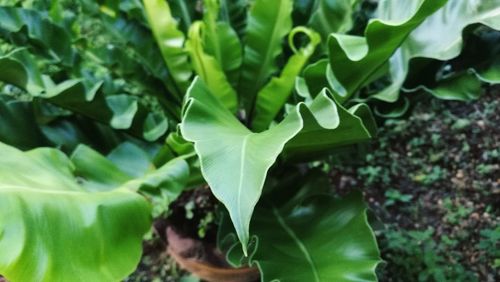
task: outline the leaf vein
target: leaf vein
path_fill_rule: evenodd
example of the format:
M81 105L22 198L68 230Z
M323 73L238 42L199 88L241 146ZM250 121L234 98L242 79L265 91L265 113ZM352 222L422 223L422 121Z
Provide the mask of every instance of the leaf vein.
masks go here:
M280 225L296 244L302 253L303 253L306 260L309 264L313 273L314 279L314 281L319 282L320 282L320 280L317 269L315 265L309 252L306 247L297 236L294 231L290 228L279 213L279 212L273 205L273 213L276 217L277 220Z

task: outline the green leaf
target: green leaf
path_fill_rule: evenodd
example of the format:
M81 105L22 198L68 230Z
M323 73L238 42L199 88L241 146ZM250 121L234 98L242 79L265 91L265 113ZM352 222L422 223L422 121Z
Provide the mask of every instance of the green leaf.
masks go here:
M106 97L106 102L110 109L113 113L113 116L110 121L110 125L114 128L119 129L126 129L131 127L133 119L136 114L138 110L138 106L137 99L133 96L122 94L124 95L115 95Z
M179 19L179 24L183 32L187 33L193 21L197 15L197 6L198 2L194 1L177 0L173 0L169 2L172 13L175 17Z
M292 27L292 22L291 15L293 7L293 1L289 0L277 0L273 1L257 0L252 4L249 14L245 40L244 54L238 94L239 92L248 115L252 112L258 90L265 84L271 75L278 69L275 60L280 53L281 55L283 38L289 33Z
M390 75L393 82L387 88L371 97L388 102L393 102L397 100L399 96L399 92L407 76L410 60L417 57L441 60L449 60L459 55L462 49L463 44L462 33L464 29L471 24L480 23L495 29L500 30L500 0L484 1L471 1L449 0L445 6L429 17L417 28L410 34L401 47L393 56L390 60ZM409 10L407 5L398 1L386 0L379 3L378 15L381 19L390 21L400 19ZM466 94L462 93L456 98L461 100Z
M187 89L192 73L190 65L188 61L188 56L184 49L185 35L177 28L177 22L172 16L168 3L163 0L143 0L148 20L154 35L159 46L164 60L171 75L182 93Z
M166 164L140 178L130 181L123 186L138 191L139 191L149 199L153 204L152 216L156 218L160 216L165 216L170 204L177 199L186 188L189 180L190 182L191 172L188 164L183 158L178 158L170 161Z
M329 67L328 59L322 59L310 64L304 69L303 76L306 88L308 91L311 95L311 97L315 97L319 93L320 93L322 89L329 86L326 74Z
M120 145L111 151L107 157L110 161L116 165L120 170L131 176L135 177L139 177L145 174L153 168L150 156L143 150L134 144L129 142L125 142Z
M416 9L408 9L404 15L393 21L386 21L378 19L372 20L368 25L365 31L365 37L337 34L330 35L328 43L330 64L335 77L345 89L345 96L349 96L356 92L361 87L381 68L404 41L408 35L424 21L428 17L444 5L448 0L421 0L416 4L411 5Z
M350 30L353 24L352 17L354 7L360 0L317 0L315 4L316 6L307 26L309 26L320 34L325 43L326 40L331 33L344 33Z
M143 137L150 141L158 140L169 128L163 113L152 113L144 107L139 105L135 97L128 95L116 95L104 96L100 90L103 82L97 83L90 88L85 85L81 79L72 79L56 84L48 77L41 74L37 68L33 58L23 49L19 49L0 58L0 68L8 68L8 71L0 72L0 80L18 87L26 91L35 98L46 99L52 103L61 107L110 125L116 129L127 129L139 137Z
M128 190L140 192L148 198L153 204L153 216L157 217L168 210L168 206L177 198L184 189L188 181L190 174L189 164L182 158L173 159L156 169L148 155L141 149L131 143L124 143L113 150L106 158L89 147L84 146L80 146L72 153L71 160L75 167L75 174L81 177L81 185L90 191L106 191L119 186Z
M245 31L247 22L247 9L249 4L247 0L220 0L220 19L225 22L230 24L231 26L236 32L241 39L244 35Z
M472 68L457 76L446 79L442 81L435 87L427 87L423 85L411 90L413 91L421 89L440 99L447 100L469 101L474 100L480 97L482 93L482 81L491 84L500 84L500 54L498 57L488 68L480 70L476 70Z
M4 95L0 95L0 142L8 144L24 150L46 145L49 145L49 142L35 122L35 116L32 105L28 102L17 101L9 99Z
M295 85L295 82L303 67L314 52L321 40L318 34L311 30L306 28L299 27L292 30L289 36L289 43L292 47L295 53L288 61L283 69L279 78L275 77L260 90L257 96L256 105L255 116L252 122L252 128L257 131L262 131L266 129L282 108L290 96ZM299 49L295 47L293 42L294 36L298 33L305 33L310 41L307 45Z
M228 81L226 76L219 63L215 58L207 54L203 49L202 34L206 28L203 22L195 22L191 27L189 33L189 39L186 45L186 48L190 55L193 68L200 77L206 84L212 93L216 94L218 99L229 109L235 113L237 106L237 94Z
M24 49L17 49L3 56L0 56L0 64L1 68L9 71L4 71L0 72L0 80L8 84L11 84L25 90L32 95L40 95L44 90L42 77L37 69L34 61Z
M143 136L146 140L150 141L154 141L165 134L169 127L167 118L165 116L162 112L151 112L147 114L147 115L143 123Z
M365 104L357 104L348 109L344 108L326 88L308 105L308 111L301 111L303 122L302 130L291 139L286 145L284 149L284 153L285 158L295 160L311 160L324 157L335 150L339 147L366 141L376 136L377 133L376 124L369 107Z
M201 161L201 169L204 177L210 186L215 196L227 207L245 251L249 237L249 224L253 209L260 196L267 171L274 162L281 151L286 141L291 137L288 128L274 128L272 134L268 131L260 134L253 133L246 128L214 97L200 79L196 79L188 91L188 100L183 121L181 125L182 134L185 139L195 143L195 149ZM292 131L298 130L292 127Z
M235 32L228 23L218 22L216 27L217 39L221 48L220 54L224 54L221 59L220 63L231 85L236 86L239 81L239 77L240 69L242 62L242 48L241 43Z
M321 149L326 150L338 145L342 145L372 137L360 118L345 110L329 96L326 90L308 105L300 103L294 109L282 122L266 131L259 133L252 132L240 123L210 92L206 85L197 77L187 92L187 102L181 127L182 134L185 139L195 143L195 149L200 159L202 173L214 194L227 208L245 253L249 238L249 225L253 210L261 194L267 172L273 164L287 143L294 138L289 149L291 153L296 153L311 150L318 150L314 147L321 144ZM365 107L357 107L353 112L363 112L370 111ZM303 143L304 140L311 141L318 138L318 144ZM342 126L344 121L339 118L347 118L346 124Z
M102 23L107 36L111 37L116 45L115 49L119 48L127 53L119 58L115 58L107 67L113 69L119 64L127 63L123 57L128 57L128 61L136 61L140 68L147 70L143 74L147 74L150 78L154 78L163 84L168 91L167 91L155 85L156 91L167 92L157 94L161 102L164 94L168 95L169 101L181 102L184 93L178 88L176 83L164 61L158 59L162 54L150 31L141 24L123 17L110 18L101 13L99 23ZM132 68L123 67L122 71L126 72L135 72ZM106 45L104 51L111 53ZM134 73L136 76L141 74L144 70L139 70L139 74ZM112 55L116 56L117 51L113 51ZM143 84L146 81L141 78Z
M440 99L447 100L456 100L467 101L476 99L480 96L481 92L481 83L474 74L467 73L458 77L447 80L441 82L440 85L434 88L429 88L422 86L421 88L430 93L434 96Z
M53 281L119 281L133 271L140 259L142 237L150 226L149 204L142 197L127 189L116 187L112 190L97 192L91 192L79 185L79 181L74 174L74 166L65 155L54 149L38 149L25 153L0 143L1 158L0 163L0 246L2 253L0 260L0 272L10 281L34 282Z
M94 150L84 145L79 145L71 155L71 161L75 167L75 174L82 177L81 184L87 191L105 191L112 190L122 185L133 178L132 177L119 169L114 163Z
M81 116L68 115L67 111L41 100L31 101L19 101L7 95L0 95L0 115L2 118L0 121L0 141L7 144L23 150L29 150L37 147L50 146L56 147L65 152L71 152L81 143L89 144L103 151L106 151L116 147L123 140L124 136L107 126L103 126Z
M500 54L499 54L488 68L479 71L474 69L469 70L473 72L478 76L479 79L487 83L494 84L499 84L500 82Z
M10 34L25 33L29 40L33 42L33 45L38 47L37 49L49 57L68 66L73 65L74 53L71 46L71 40L68 33L61 27L53 23L48 19L41 16L37 11L19 8L9 7L0 7L0 36L2 36L2 30Z
M305 68L303 73L304 79L306 86L312 97L316 97L320 93L322 89L326 87L331 91L335 98L339 103L343 103L347 101L349 97L342 86L335 77L327 59L322 59L309 65Z
M229 23L225 22L217 22L219 11L218 0L205 0L205 11L203 37L204 46L207 53L216 58L221 67L224 71L228 79L233 86L237 84L239 79L239 69L242 63L242 48L238 36Z
M256 208L254 219L252 223L252 233L255 237L252 254L248 260L251 265L258 266L261 273L261 281L279 281L283 282L300 281L378 281L375 272L375 267L381 260L374 235L368 223L365 206L360 195L356 193L340 199L336 199L326 194L321 194L321 190L326 190L329 185L326 177L319 177L312 180L310 175L307 181L289 201L269 197ZM220 229L219 245L228 249L227 259L234 265L239 265L246 260L235 244L231 245L231 234ZM299 179L299 184L293 183L287 186L285 191L289 191L301 183ZM227 225L224 221L221 226Z

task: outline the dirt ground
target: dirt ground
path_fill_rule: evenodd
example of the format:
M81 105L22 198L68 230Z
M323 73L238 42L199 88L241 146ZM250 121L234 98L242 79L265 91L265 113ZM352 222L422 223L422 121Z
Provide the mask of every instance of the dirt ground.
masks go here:
M387 120L380 129L379 138L373 142L363 160L352 164L334 164L330 172L334 189L342 194L354 188L362 190L373 214L374 224L384 263L379 268L380 281L499 281L500 277L500 212L500 87L486 89L486 95L477 101L466 103L429 99L418 104L407 119Z

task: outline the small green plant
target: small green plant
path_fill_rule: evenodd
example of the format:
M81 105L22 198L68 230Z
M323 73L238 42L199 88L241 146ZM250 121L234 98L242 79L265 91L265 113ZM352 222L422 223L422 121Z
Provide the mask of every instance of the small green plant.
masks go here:
M455 204L450 198L446 198L443 202L443 205L446 209L446 213L445 218L449 223L456 224L463 220L465 218L469 216L473 210L473 208L471 207L467 207L463 205L459 204Z
M500 239L500 227L498 227L494 229L487 229L481 230L480 235L481 233L482 239L481 237L479 244L478 242L477 248L484 251L494 258L494 262L487 262L491 264L496 268L499 267L500 253L499 249Z
M421 183L425 185L430 185L440 180L442 180L446 179L447 175L447 171L436 165L437 166L432 166L426 169L426 172L418 174L413 177L414 181Z
M387 247L387 251L386 255L395 264L390 266L390 270L396 272L401 279L397 281L463 281L478 281L477 277L458 263L449 264L448 255L458 259L457 254L450 254L446 253L446 244L455 244L454 240L447 238L442 238L440 242L432 237L435 232L433 228L429 228L422 231L411 230L407 231L387 230L383 244Z
M385 192L385 195L386 199L385 204L386 206L390 206L395 204L398 202L405 203L410 202L413 197L412 195L405 194L401 194L401 192L397 190L393 189L390 189Z

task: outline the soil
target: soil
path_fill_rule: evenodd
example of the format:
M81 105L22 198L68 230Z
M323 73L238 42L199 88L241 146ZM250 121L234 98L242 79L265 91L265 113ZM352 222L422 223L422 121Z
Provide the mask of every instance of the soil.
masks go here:
M347 164L334 164L330 172L332 184L337 193L344 194L353 189L361 189L375 218L374 225L384 261L379 270L380 281L500 281L500 270L494 265L498 263L500 210L500 102L498 98L500 87L486 88L486 95L477 101L466 103L430 99L419 104L408 119L386 121L380 129L380 136L370 147L362 162Z

